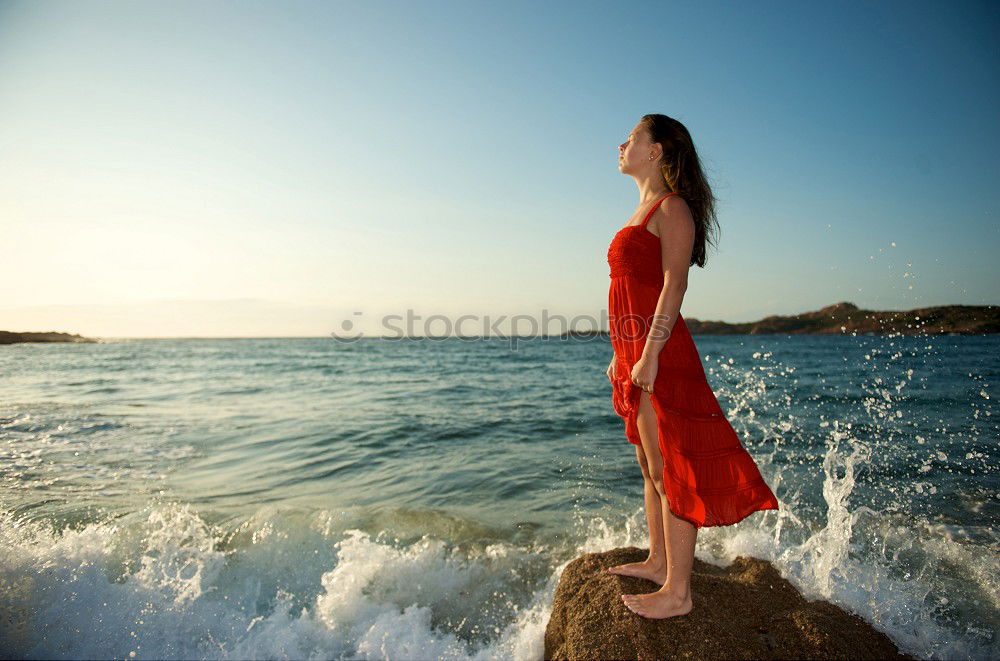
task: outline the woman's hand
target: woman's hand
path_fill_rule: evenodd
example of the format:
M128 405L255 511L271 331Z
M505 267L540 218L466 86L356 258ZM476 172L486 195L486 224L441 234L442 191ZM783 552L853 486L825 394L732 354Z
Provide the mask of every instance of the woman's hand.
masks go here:
M613 354L613 356L606 371L606 373L610 381L613 383L616 376L616 368L617 356Z
M649 393L653 393L653 385L655 381L658 369L658 361L647 359L644 355L634 364L631 374L632 383Z

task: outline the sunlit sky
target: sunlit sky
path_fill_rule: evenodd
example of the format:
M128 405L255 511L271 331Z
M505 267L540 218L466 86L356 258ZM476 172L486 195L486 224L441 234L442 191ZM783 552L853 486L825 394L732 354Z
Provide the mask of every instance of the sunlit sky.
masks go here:
M617 170L617 147L643 114L658 111L689 127L717 197L721 239L704 269L692 267L682 315L735 322L808 311L845 300L873 310L998 302L1000 235L1000 54L1000 4L993 2L290 2L0 2L0 4L0 330L74 332L94 336L324 336L350 317L358 330L379 335L381 315L484 315L577 316L599 322L608 302L607 244L640 202L635 182ZM481 334L482 321L462 326L461 333Z

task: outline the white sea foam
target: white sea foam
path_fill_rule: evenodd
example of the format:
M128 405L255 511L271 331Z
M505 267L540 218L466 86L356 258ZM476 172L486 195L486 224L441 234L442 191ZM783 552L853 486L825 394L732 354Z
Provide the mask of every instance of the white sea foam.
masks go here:
M354 529L335 532L328 512L313 516L306 531L282 524L279 513L263 514L228 535L209 525L186 506L162 505L146 511L144 520L96 524L57 532L39 523L17 522L7 513L0 522L0 577L4 598L0 652L11 658L342 658L539 659L555 586L565 565L577 554L630 545L645 547L647 540L640 510L624 527L613 528L599 518L579 522L582 540L575 552L518 548L508 543L461 549L429 536L407 546ZM939 529L914 530L865 508L846 509L854 465L865 457L865 448L845 434L834 434L826 456L824 496L829 506L828 524L797 544L782 539L781 526L742 524L699 532L699 558L721 565L742 554L767 558L809 598L826 598L858 614L889 635L905 651L923 658L991 658L997 650L989 627L970 625L964 635L946 624L950 607L936 595L947 588L934 564L945 561L961 568L970 576L970 599L978 595L997 607L996 557L984 548L961 542ZM861 559L856 552L859 531L890 551L879 563ZM565 558L535 576L526 576L535 560L547 555ZM793 516L788 507L766 516Z
M186 506L166 505L150 510L143 524L132 529L111 522L58 532L37 523L18 523L5 513L0 534L0 578L5 596L0 651L4 657L45 658L440 658L445 659L542 658L541 642L557 573L546 579L519 604L507 594L512 583L519 584L527 552L502 544L490 545L471 555L448 548L442 541L426 538L403 549L358 530L349 530L331 548L336 557L332 566L319 566L294 550L297 539L278 539L287 554L247 553L251 549L218 550L222 539ZM313 574L315 596L304 598L279 587L270 595L261 589L265 576L285 568L281 566L254 566L255 562L288 563L287 569ZM268 539L267 524L262 526L257 545Z

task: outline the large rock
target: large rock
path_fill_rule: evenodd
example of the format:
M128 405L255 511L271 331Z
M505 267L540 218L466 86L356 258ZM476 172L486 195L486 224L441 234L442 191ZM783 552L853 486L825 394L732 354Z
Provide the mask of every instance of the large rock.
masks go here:
M808 601L768 562L743 556L723 569L696 559L691 580L693 610L685 616L653 620L629 611L619 596L624 593L654 592L659 586L648 580L602 572L613 565L644 560L648 551L632 547L581 556L566 566L555 593L552 611L545 633L545 659L913 659L900 653L890 639L860 618L824 601Z

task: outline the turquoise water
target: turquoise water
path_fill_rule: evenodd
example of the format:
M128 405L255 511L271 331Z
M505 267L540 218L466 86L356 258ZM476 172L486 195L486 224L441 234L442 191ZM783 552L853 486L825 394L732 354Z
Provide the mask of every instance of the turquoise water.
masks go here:
M612 354L607 338L339 341L321 339L131 340L91 344L23 344L0 349L0 610L0 653L7 658L540 658L549 604L562 567L581 553L647 543L639 467L611 403L611 387L603 373ZM737 525L699 531L697 557L720 565L743 553L768 559L810 598L826 598L862 616L912 655L943 659L1000 657L999 413L992 387L1000 372L1000 340L994 337L767 336L695 336L711 385L781 504L777 512L758 512Z

